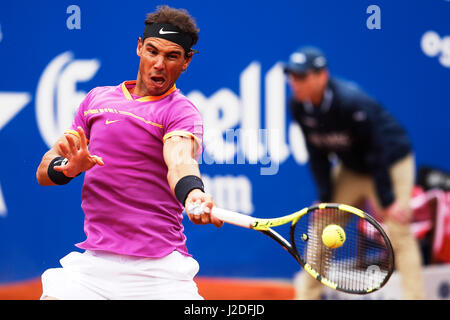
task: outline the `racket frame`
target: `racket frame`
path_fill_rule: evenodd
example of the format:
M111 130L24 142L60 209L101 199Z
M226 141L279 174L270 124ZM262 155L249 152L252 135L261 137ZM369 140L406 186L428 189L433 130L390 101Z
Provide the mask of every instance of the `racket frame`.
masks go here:
M307 272L314 278L323 284L335 290L336 290L351 294L359 294L361 295L371 293L378 290L386 284L394 271L395 261L393 247L386 233L378 222L373 217L361 210L348 205L335 203L319 203L321 204L314 205L305 209L306 211L303 215L309 212L319 209L336 209L354 214L367 221L380 233L386 245L386 248L389 253L389 267L387 275L379 285L365 290L349 290L341 287L334 282L329 280L321 275L309 264L305 262L298 252L295 243L294 234L295 226L301 217L301 215L292 221L291 227L290 238L291 250L288 250L296 259L304 269Z
M367 294L376 291L385 285L393 273L395 263L392 245L386 233L377 221L373 217L361 210L351 206L343 204L331 203L319 203L285 216L269 219L253 217L239 213L223 209L214 206L211 213L217 218L225 222L246 228L256 230L266 235L271 238L279 244L294 257L301 266L314 278L330 288L347 293L354 294ZM349 290L341 287L321 275L309 264L304 261L298 252L295 244L294 233L295 227L298 221L306 214L317 209L336 209L356 215L363 219L367 220L381 235L386 245L389 255L389 268L387 276L384 278L382 283L375 287L364 290ZM280 226L288 223L291 222L290 231L290 242L271 228L273 227Z

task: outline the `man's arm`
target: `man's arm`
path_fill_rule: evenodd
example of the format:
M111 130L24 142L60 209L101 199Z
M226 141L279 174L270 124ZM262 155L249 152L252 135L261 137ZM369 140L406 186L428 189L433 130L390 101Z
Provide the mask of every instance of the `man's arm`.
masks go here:
M381 112L382 108L377 102L364 96L362 96L355 101L355 105L349 109L349 113L348 118L353 120L351 125L354 129L354 134L357 135L361 142L366 148L364 156L366 164L368 165L374 179L376 192L380 203L385 209L395 201L395 200L388 162L386 154L386 149L391 147L385 143L383 137L382 127L389 124L379 122L384 120L377 115Z
M367 99L356 112L364 112L364 116L362 121L354 121L354 126L359 137L365 139L365 143L367 150L365 157L366 161L370 168L374 179L377 196L385 216L387 216L399 223L408 223L412 217L411 215L412 211L402 207L396 198L394 193L389 164L387 162L385 149L390 147L387 143L383 141L383 133L378 129L384 125L393 125L390 123L381 123L375 115L377 110L380 112L384 111L383 107L373 100Z
M201 177L198 164L194 157L195 151L195 141L191 138L179 136L173 136L165 140L163 151L164 159L168 169L167 177L170 188L174 194L178 182L184 177L189 176ZM210 214L214 203L212 197L201 190L197 188L195 188L188 193L185 201L182 205L184 206L190 203L205 203L205 213L198 215L189 214L188 208L186 208L186 212L190 220L195 224L206 224L211 223L219 227L224 223Z

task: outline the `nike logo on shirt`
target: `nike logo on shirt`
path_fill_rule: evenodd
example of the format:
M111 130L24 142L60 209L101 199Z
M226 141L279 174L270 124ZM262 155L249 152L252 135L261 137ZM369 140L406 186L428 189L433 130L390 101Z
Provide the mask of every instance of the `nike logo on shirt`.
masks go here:
M105 123L106 125L116 122L121 121L119 120L110 120L112 121L106 120Z

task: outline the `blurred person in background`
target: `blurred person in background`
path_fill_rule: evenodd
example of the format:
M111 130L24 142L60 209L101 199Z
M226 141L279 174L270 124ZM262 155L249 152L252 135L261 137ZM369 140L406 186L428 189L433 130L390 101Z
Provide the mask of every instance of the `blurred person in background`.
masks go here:
M327 59L320 49L313 47L303 47L292 54L284 69L292 95L289 105L293 118L300 126L304 135L309 156L309 165L318 190L318 201L340 203L362 208L364 201L369 200L386 227L395 252L396 269L401 274L404 299L424 299L424 292L422 270L422 258L418 244L411 231L412 211L409 205L410 197L415 180L415 161L411 144L405 129L382 106L353 83L331 77L329 72ZM321 283L302 271L297 295L298 299L320 299L323 287Z

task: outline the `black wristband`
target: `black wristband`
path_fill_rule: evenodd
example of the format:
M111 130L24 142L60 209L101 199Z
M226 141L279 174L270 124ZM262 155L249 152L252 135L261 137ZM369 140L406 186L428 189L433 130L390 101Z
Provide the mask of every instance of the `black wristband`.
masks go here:
M194 175L187 175L189 176L185 176L178 181L176 185L174 190L176 197L180 203L184 206L185 206L185 202L188 194L189 194L189 192L195 189L199 189L204 192L204 185L201 179L201 178L198 177Z
M59 156L58 156L51 161L48 168L47 173L51 181L58 185L64 185L70 182L73 178L71 177L67 177L64 173L60 172L54 170L54 166L59 166L63 164L63 162L67 161L67 159L63 157Z

